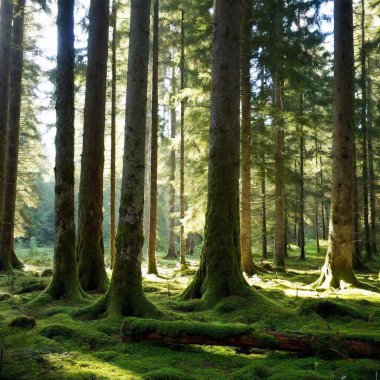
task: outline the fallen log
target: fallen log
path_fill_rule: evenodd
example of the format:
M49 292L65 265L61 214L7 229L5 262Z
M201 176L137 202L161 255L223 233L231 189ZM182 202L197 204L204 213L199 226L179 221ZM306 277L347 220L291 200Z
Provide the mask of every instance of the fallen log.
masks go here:
M308 356L331 357L338 356L343 357L380 359L380 341L375 341L370 337L363 337L343 336L339 334L317 334L313 335L297 333L287 333L275 331L256 331L250 325L238 324L204 323L181 321L164 321L129 317L124 320L121 330L122 341L154 341L170 345L215 345L236 347L247 353L251 348L294 352Z

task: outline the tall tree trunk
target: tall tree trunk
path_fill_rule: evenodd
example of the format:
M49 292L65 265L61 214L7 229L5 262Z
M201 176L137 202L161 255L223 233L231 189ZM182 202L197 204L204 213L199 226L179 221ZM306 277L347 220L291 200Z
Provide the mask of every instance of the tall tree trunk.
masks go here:
M112 9L112 81L111 88L112 86L111 103L111 162L110 185L111 189L110 200L110 233L111 237L110 242L110 256L111 262L110 266L113 270L116 249L115 245L116 227L116 117L117 111L116 107L117 75L117 57L116 53L117 43L117 7L116 0L113 0Z
M79 262L78 267L80 281L83 289L87 291L99 290L106 291L108 282L104 261L104 247L102 227L103 215L103 186L104 152L105 115L107 68L109 21L109 0L91 0L89 15L88 61L87 69L84 117L83 144L79 197L79 224L76 251Z
M360 231L359 224L360 215L359 208L358 184L357 181L357 161L356 144L354 140L353 157L353 178L352 182L353 190L353 201L354 223L354 246L353 259L354 268L358 266L358 263L360 259L361 251Z
M251 56L251 49L252 5L250 0L244 0L242 3L241 48L241 110L242 114L241 121L241 211L240 215L241 243L241 261L242 271L251 277L255 272L255 267L253 261L251 246L251 152L251 87L250 78Z
M317 285L326 288L332 287L338 288L347 283L353 284L357 282L353 272L352 256L354 248L354 240L353 229L354 225L353 190L352 186L354 162L354 117L353 94L354 64L353 33L353 13L352 0L334 0L334 7L334 94L334 125L333 148L332 193L331 199L332 203L331 218L328 249L324 266Z
M55 182L55 237L54 264L52 280L49 286L43 294L54 299L62 298L76 300L81 298L83 294L80 284L77 271L77 261L75 253L74 195L74 102L74 0L58 0L58 14L57 18L58 38L56 99L56 107L57 129L55 141L56 149Z
M184 193L185 179L185 113L185 101L182 97L181 104L181 116L180 139L180 262L182 270L187 268L186 260L186 240L184 224L185 210L185 197ZM182 8L181 13L181 58L180 62L181 80L181 90L184 90L185 86L185 53L184 49L185 39L184 16L184 11Z
M361 115L362 146L362 173L363 209L364 231L364 235L366 255L367 259L372 259L370 232L369 219L369 214L368 173L368 160L367 137L367 78L365 40L365 5L364 0L361 0L362 13L361 16L361 87L362 94Z
M322 239L325 240L327 239L327 230L326 225L327 227L328 223L326 223L326 214L325 210L326 206L324 190L323 166L322 160L322 156L320 153L319 157L320 171L320 189L321 205L321 209L322 229Z
M372 141L371 136L368 140L369 178L369 187L370 209L370 219L371 235L370 233L371 241L371 252L376 254L377 250L377 241L376 236L377 232L376 225L376 184L375 179L374 158L374 154ZM371 73L370 60L368 57L368 70L369 74L368 79L368 129L371 131L373 127L372 96L372 84Z
M153 59L152 82L152 113L151 146L151 161L150 204L150 219L149 236L148 259L148 274L158 274L156 261L157 231L157 182L158 160L158 127L159 123L158 114L158 78L159 31L159 0L154 0L153 34Z
M316 169L315 182L315 189L316 193L314 199L315 197L315 235L317 247L317 252L320 253L319 231L319 210L318 203L319 205L318 198L318 187L319 177L317 169L318 169L318 139L316 134L315 139L315 165ZM323 211L323 203L322 206L322 219L324 218Z
M305 150L304 143L304 134L302 121L301 119L300 134L300 148L299 146L300 152L300 211L299 220L300 242L300 260L306 260L305 251L305 245L304 224L304 210L305 206L304 201L305 201L304 190L304 148ZM304 96L302 93L300 96L300 115L302 119L303 114L304 100Z
M7 151L5 177L3 214L1 236L1 250L3 257L7 258L5 262L9 260L13 268L18 268L22 267L22 263L18 259L14 250L14 232L16 201L17 178L19 143L20 122L22 89L24 42L24 26L25 0L18 0L14 8L14 15L12 35L12 43L10 77L11 88L9 94L9 108L7 138Z
M267 243L267 233L266 212L266 179L265 160L265 156L263 159L262 166L260 170L261 174L261 206L262 228L262 259L266 260L268 258Z
M262 259L265 260L268 258L267 241L267 227L266 194L266 155L264 150L262 153L260 173L261 179L261 207L262 229ZM265 105L265 101L264 97L265 93L265 72L263 66L261 69L261 83L260 90L262 99L261 106L264 107ZM259 124L260 129L260 133L264 136L265 132L265 118L261 116Z
M274 74L275 107L276 111L275 117L276 135L275 166L275 245L274 262L276 267L285 268L285 253L284 230L284 206L285 202L284 195L284 189L285 185L284 176L284 171L285 167L284 162L284 121L282 113L283 109L282 82L282 57L278 56L275 63ZM275 17L275 34L277 43L281 43L283 33L282 16L283 5L282 0L277 2L277 7Z
M93 307L92 313L101 314L105 312L126 315L143 316L155 311L155 307L146 299L142 286L141 260L143 241L144 178L146 125L148 68L149 58L149 42L150 0L131 0L131 17L129 47L127 87L125 137L124 154L124 160L118 230L116 241L116 255L111 284L107 293Z
M214 24L212 56L211 119L208 182L208 194L205 231L205 237L200 266L191 285L184 291L183 298L202 298L208 305L216 303L225 297L233 295L245 296L253 294L242 274L240 264L239 187L239 137L240 127L239 123L240 93L239 83L240 51L240 3L233 0L220 0L215 3L214 12Z
M2 0L0 11L0 218L3 214L5 174L6 146L6 142L8 119L9 92L10 60L11 52L12 30L13 6L13 0ZM0 270L11 270L12 266L12 262L9 252L0 251ZM0 221L0 228L1 226L1 219Z
M176 159L176 154L175 149L174 142L176 135L176 103L174 98L176 91L176 87L175 66L172 69L172 76L171 81L172 93L171 116L171 140L170 165L169 188L169 211L168 215L169 219L168 224L168 249L167 253L166 258L176 258L175 245L174 217L175 207L175 181Z

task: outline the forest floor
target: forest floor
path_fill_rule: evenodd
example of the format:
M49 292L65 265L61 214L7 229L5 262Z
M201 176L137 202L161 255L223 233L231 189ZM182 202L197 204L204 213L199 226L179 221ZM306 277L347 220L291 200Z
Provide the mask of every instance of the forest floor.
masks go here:
M334 379L380 379L380 361L349 359L344 352L344 347L335 349L328 360L324 357L303 357L296 354L265 350L252 350L250 354L240 354L233 348L210 346L165 346L153 342L125 343L120 340L121 319L104 319L89 321L74 319L72 312L85 304L69 305L63 301L52 303L41 308L28 306L28 301L34 298L49 282L51 278L40 276L51 262L51 251L45 250L27 259L25 268L10 275L0 274L0 347L3 352L0 379L129 379L161 380L188 379L273 379L293 380ZM316 291L305 287L316 280L324 259L326 244L322 242L321 252L317 254L314 242L307 242L307 261L298 260L299 252L294 248L289 253L286 273L273 272L251 278L249 282L271 302L263 301L264 297L259 296L255 302L236 297L230 297L208 310L199 310L195 307L186 307L176 298L190 282L200 259L197 255L189 259L190 270L184 275L175 261L158 259L160 277L149 275L144 277L144 288L148 298L164 312L164 319L206 322L247 323L258 329L270 329L284 332L321 333L348 335L380 342L380 293L350 288L338 291ZM359 279L376 286L380 284L379 278L380 256L369 264L370 271L358 274ZM323 307L325 299L333 302L338 306L327 311ZM21 315L36 319L36 326L28 325L33 319L20 319ZM24 325L20 327L11 327L12 321ZM100 295L92 295L95 301Z

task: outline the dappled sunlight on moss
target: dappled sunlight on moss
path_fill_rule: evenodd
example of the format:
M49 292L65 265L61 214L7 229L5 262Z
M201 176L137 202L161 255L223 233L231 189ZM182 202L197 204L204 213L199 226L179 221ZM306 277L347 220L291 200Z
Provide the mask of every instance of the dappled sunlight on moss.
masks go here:
M166 347L154 342L124 343L120 341L120 330L123 318L114 315L103 319L88 321L75 317L75 311L88 303L68 304L62 299L36 308L27 303L39 294L38 289L24 294L17 294L22 288L42 282L47 285L50 278L35 277L50 266L47 261L40 266L30 263L24 270L0 275L0 343L4 350L3 374L6 378L29 379L147 379L176 378L185 379L188 375L194 379L302 379L341 379L344 375L349 379L366 379L375 378L376 369L380 372L379 362L368 360L350 360L328 361L312 358L300 358L292 354L253 350L251 354L241 353L237 355L234 348L209 346L176 346ZM196 254L188 262L190 270L184 274L176 260L158 259L160 277L152 275L146 276L146 263L143 262L143 286L147 297L163 311L162 320L181 321L190 325L194 322L213 322L222 326L227 322L259 331L276 330L287 332L339 334L371 341L380 341L380 293L354 288L324 291L307 287L317 278L324 259L325 243L321 242L322 252L317 255L314 242L307 242L307 261L299 261L296 248L289 252L287 263L287 272L270 272L246 278L255 291L252 297L228 297L207 310L201 300L180 301L178 297L191 281L200 259ZM358 273L359 280L378 286L379 282L378 270L380 263L378 259L371 263L372 273ZM22 328L8 326L14 318L23 315L36 318L36 327ZM324 313L324 305L327 301L338 305L335 310ZM92 302L101 297L94 294Z

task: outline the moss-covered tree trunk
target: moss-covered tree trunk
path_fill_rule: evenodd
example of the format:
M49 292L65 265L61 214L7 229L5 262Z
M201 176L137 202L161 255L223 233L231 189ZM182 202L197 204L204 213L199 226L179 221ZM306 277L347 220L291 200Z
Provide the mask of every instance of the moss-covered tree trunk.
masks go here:
M153 59L152 82L152 114L151 137L151 167L150 190L150 220L149 235L148 258L148 274L158 274L156 259L157 233L157 182L158 160L158 126L159 122L158 117L158 73L159 35L159 0L154 0L153 33Z
M125 315L142 316L156 309L146 298L142 286L141 258L144 237L143 232L144 186L146 124L148 68L149 58L150 0L131 0L131 17L128 62L128 67L125 134L123 172L118 229L116 241L116 255L110 288L106 294L94 307L97 313L101 314L105 312Z
M9 109L7 135L7 149L5 174L3 214L1 236L1 250L4 261L10 263L13 268L18 268L22 267L22 263L18 259L14 250L14 232L16 201L18 157L21 107L22 89L23 63L24 48L23 50L24 36L24 26L25 0L18 0L14 8L14 14L12 34L11 66L10 71L10 82L12 85L9 94Z
M376 186L374 158L374 153L372 141L371 136L368 140L368 153L369 175L369 190L370 206L370 210L371 246L372 253L377 253L377 239L376 216ZM372 93L371 64L370 57L368 59L368 70L369 74L368 81L368 127L369 131L372 131L373 125L373 113L372 106L373 108Z
M282 75L282 58L280 52L281 47L278 47L279 51L275 60L274 67L274 96L276 137L275 158L275 243L274 262L276 267L285 268L285 243L284 234L285 228L284 221L285 217L284 213L285 197L284 193L285 189L285 183L284 172L285 166L284 159L284 128L285 128L283 116ZM275 34L276 42L279 46L283 37L283 27L282 22L283 4L282 0L276 1L275 22Z
M56 150L55 179L55 235L54 264L52 281L43 294L55 299L64 297L71 300L76 300L82 297L83 293L79 281L77 270L77 262L75 252L74 198L74 76L74 0L58 0L58 14L57 18L58 36L56 97L56 136L55 140Z
M251 277L255 272L255 268L252 256L251 243L251 163L251 128L251 88L250 77L251 55L251 35L252 21L251 0L242 0L241 42L241 110L242 114L241 121L241 207L240 218L241 240L241 259L242 271Z
M354 238L353 229L354 225L353 194L354 138L353 76L354 64L353 33L353 13L352 0L335 0L334 5L334 104L333 166L332 177L332 193L331 197L332 205L328 249L324 266L317 285L326 288L332 287L339 288L345 283L354 284L356 280L353 271L352 257L354 248Z
M369 183L368 178L368 149L367 126L367 65L365 45L366 41L365 28L365 19L366 15L365 8L365 4L364 0L361 0L361 49L360 53L361 71L360 85L362 94L361 105L361 122L362 142L361 146L362 150L362 186L363 208L364 235L364 239L366 258L370 260L372 258L370 233L369 214L369 194L368 187Z
M112 7L112 58L111 101L111 158L110 163L111 167L110 172L110 241L110 257L111 261L110 266L113 270L116 249L115 245L116 227L116 117L117 111L116 107L117 89L117 54L116 50L117 46L117 7L116 0L113 0Z
M261 176L261 203L262 233L262 259L266 260L268 258L267 243L267 231L266 210L266 178L265 161L265 157L264 157L262 162L262 166L260 170Z
M4 195L6 148L6 142L8 119L9 89L10 63L12 32L13 4L13 0L2 0L0 7L0 216L2 217L3 213ZM9 270L12 268L12 264L10 256L7 252L0 251L0 270Z
M304 219L305 206L304 175L304 164L305 142L305 138L302 118L303 116L304 100L304 96L301 92L300 99L300 116L301 118L299 147L300 151L300 195L299 204L300 208L299 221L299 228L300 250L300 260L306 260L305 249L305 233L304 226L305 228ZM317 228L316 226L316 232L318 233Z
M208 178L208 193L205 232L205 237L200 267L192 283L183 294L184 299L195 298L202 298L208 304L213 304L225 297L232 295L247 296L251 291L242 274L240 266L239 190L239 100L240 96L239 81L240 54L239 50L240 32L240 3L232 0L220 0L215 3L214 12L214 23L212 57L211 121Z
M89 17L88 62L87 67L83 138L83 143L79 197L79 221L76 251L79 262L78 268L80 281L84 290L89 291L97 290L105 291L108 285L108 280L104 263L104 246L102 229L103 213L102 209L103 203L104 140L107 68L108 46L109 8L109 0L91 0Z
M171 143L170 162L169 189L169 196L168 219L168 248L166 258L176 258L175 245L174 217L175 207L175 181L176 159L176 155L174 142L176 135L176 103L174 99L176 86L175 67L172 68L171 87L172 94L171 107L170 130Z
M361 248L360 231L359 222L360 218L359 205L358 184L357 175L357 158L356 149L355 136L354 136L353 159L353 172L352 176L353 176L352 180L353 192L353 201L354 223L354 249L353 254L354 254L353 258L354 268L358 265L361 254Z
M186 240L184 220L185 216L185 100L186 99L182 98L181 103L181 108L180 112L181 116L180 135L180 204L180 260L181 268L184 269L187 267L186 260ZM184 90L185 86L185 27L184 23L185 19L184 11L182 8L181 13L181 57L180 61L181 81L181 90Z
M321 212L322 232L322 239L325 240L327 239L327 229L326 227L328 223L326 223L326 214L325 210L326 206L325 196L324 189L323 165L322 159L322 155L320 153L319 157L320 173L320 188L321 208Z

